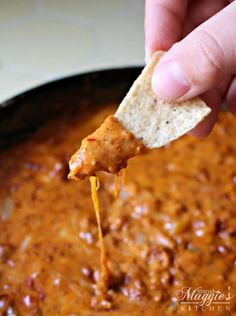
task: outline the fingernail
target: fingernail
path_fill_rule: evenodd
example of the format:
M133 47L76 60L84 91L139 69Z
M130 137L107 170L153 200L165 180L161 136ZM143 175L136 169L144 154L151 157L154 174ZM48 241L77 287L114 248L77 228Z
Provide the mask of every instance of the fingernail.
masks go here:
M153 54L152 52L147 49L145 49L145 62L148 63L148 62L151 58Z
M190 89L190 85L186 79L184 74L180 66L174 61L167 61L157 66L153 73L152 82L152 86L155 93L164 99L172 100L176 100L182 96Z

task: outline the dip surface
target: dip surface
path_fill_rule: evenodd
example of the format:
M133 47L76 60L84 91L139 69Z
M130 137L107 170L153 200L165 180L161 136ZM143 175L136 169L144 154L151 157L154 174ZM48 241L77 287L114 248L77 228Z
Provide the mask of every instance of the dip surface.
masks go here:
M236 271L236 120L230 113L222 113L213 133L208 138L201 140L186 136L161 149L153 150L131 160L128 164L126 182L121 188L119 199L114 198L114 179L112 175L105 173L98 174L100 181L99 195L101 210L101 219L110 272L109 295L112 307L110 311L98 310L92 305L100 269L100 253L96 220L92 203L89 180L75 182L67 179L69 158L75 151L84 137L94 131L115 108L111 106L86 115L66 115L62 118L51 122L37 132L28 140L13 146L0 154L0 301L0 315L94 316L99 315L124 316L191 315L232 315L236 312L235 297L230 302L231 314L222 306L220 311L213 312L206 308L204 312L194 310L182 312L174 294L185 286L195 288L220 290L227 295L229 285L231 294L235 296Z

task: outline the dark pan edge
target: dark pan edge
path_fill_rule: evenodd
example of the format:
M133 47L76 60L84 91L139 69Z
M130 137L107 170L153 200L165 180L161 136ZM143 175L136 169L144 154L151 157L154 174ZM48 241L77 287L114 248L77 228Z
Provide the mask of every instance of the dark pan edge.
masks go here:
M134 81L141 72L142 67L126 67L124 68L118 68L85 73L72 76L56 80L42 85L25 92L10 99L4 103L4 107L0 108L0 148L5 148L18 141L24 139L45 122L55 117L60 116L65 106L69 111L79 107L80 111L86 111L86 102L97 106L101 106L105 103L116 102L120 102L127 92Z

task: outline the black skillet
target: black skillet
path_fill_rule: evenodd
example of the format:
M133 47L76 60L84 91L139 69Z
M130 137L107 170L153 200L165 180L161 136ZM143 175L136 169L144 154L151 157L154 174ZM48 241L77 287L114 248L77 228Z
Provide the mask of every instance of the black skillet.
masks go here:
M141 67L133 67L129 68L125 68L106 70L87 73L74 76L48 83L28 91L13 98L6 102L0 110L0 149L7 147L30 136L31 133L51 119L64 115L65 111L77 112L88 111L88 106L98 107L110 103L116 103L120 102L127 92L130 87L141 71Z

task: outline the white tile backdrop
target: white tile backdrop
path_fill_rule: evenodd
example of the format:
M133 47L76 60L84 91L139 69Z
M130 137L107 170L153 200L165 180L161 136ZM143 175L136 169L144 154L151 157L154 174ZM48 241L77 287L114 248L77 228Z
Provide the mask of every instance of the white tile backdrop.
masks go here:
M61 77L77 73L98 69L131 65L139 65L144 63L144 39L143 32L144 0L0 0L0 102L4 101L17 94L39 84Z

